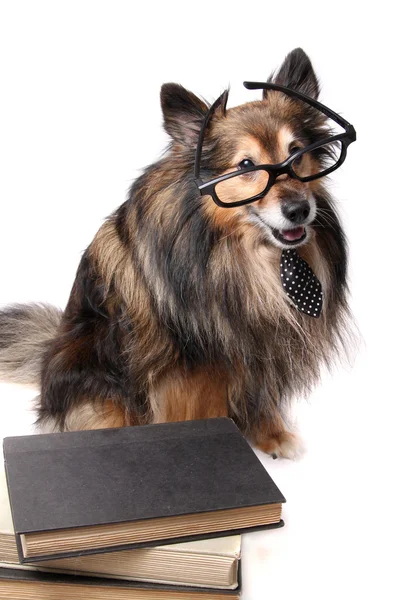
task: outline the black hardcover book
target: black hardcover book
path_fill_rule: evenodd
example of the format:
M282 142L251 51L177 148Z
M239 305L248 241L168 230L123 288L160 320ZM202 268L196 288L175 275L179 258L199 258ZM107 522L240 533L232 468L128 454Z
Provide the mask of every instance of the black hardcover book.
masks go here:
M0 600L52 600L56 598L72 600L100 600L156 600L232 600L240 597L240 586L234 590L215 590L207 588L177 587L169 585L134 582L115 579L108 579L56 574L5 568L0 568Z
M233 422L227 418L214 419L100 430L13 437L4 439L4 454L10 501L19 555L21 563L206 538L233 534L282 525L281 508L285 499Z

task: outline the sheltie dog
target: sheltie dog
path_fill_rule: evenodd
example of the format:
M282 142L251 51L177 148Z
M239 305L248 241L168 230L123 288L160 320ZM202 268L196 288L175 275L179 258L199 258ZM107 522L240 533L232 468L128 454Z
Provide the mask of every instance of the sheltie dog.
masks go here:
M306 395L318 380L322 365L329 367L343 346L347 319L346 241L334 204L324 185L324 178L306 184L286 176L277 181L265 197L249 205L228 208L218 206L210 196L201 196L192 174L198 134L209 106L179 84L162 85L161 100L165 128L171 139L167 153L133 183L127 199L102 225L82 257L65 312L43 304L8 306L0 312L0 379L39 385L38 424L43 431L69 431L229 416L254 445L275 456L296 457L300 442L288 425L287 415L292 397ZM268 165L284 160L294 137L309 139L325 124L299 101L274 90L261 99L228 110L224 104L215 113L205 139L202 170L214 178L250 157ZM293 308L282 288L279 272L281 252L294 246L322 283L324 305L320 319L311 318ZM318 82L309 59L300 48L291 52L270 80L314 98L318 97ZM311 209L302 223L302 239L285 244L285 234L293 225L281 211L286 199L306 198ZM277 226L282 235L270 235Z

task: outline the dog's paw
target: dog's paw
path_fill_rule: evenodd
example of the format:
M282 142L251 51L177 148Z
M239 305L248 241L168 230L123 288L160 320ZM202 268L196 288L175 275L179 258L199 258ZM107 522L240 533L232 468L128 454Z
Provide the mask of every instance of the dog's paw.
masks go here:
M304 442L300 436L294 433L284 431L261 442L257 443L257 447L263 451L269 454L274 458L286 458L294 460L302 458L306 450Z

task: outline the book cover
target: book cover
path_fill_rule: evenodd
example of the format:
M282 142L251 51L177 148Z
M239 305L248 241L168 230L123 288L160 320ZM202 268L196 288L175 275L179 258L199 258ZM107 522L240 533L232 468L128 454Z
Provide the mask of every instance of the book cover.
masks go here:
M233 422L227 418L214 419L111 429L5 438L3 445L9 493L15 531L21 562L26 562L184 541L236 533L281 525L280 508L285 499ZM180 517L189 517L190 527L181 527ZM252 514L246 525L242 525L243 513L247 518L247 510ZM30 539L37 544L33 550L26 551ZM264 510L271 507L273 516L264 517ZM200 526L195 527L191 519L199 520Z
M224 589L236 589L238 585L238 564L240 560L241 546L241 536L225 537L156 547L80 556L31 564L20 565L13 526L4 468L0 473L0 567L29 569L80 575L117 578L150 582Z

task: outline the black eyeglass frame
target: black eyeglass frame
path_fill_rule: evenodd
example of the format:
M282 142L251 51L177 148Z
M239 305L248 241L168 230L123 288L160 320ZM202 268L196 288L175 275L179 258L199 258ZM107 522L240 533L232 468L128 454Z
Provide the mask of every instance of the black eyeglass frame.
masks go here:
M356 140L356 132L353 125L336 113L318 101L292 89L276 84L264 82L246 82L242 84L248 89L254 90L258 89L280 91L291 97L299 99L317 109L345 129L344 133L335 135L314 143L293 153L284 161L275 165L255 165L226 174L205 182L200 178L200 167L203 143L206 131L212 116L217 108L222 104L224 93L210 107L205 117L200 131L196 150L194 170L195 180L201 195L210 195L218 206L225 207L234 207L244 205L258 200L264 197L274 184L280 175L287 174L291 177L303 182L308 182L326 176L341 166L346 158L348 146ZM248 199L227 203L220 200L215 189L216 185L228 179L252 172L258 170L264 170L270 175L265 189L260 193ZM296 174L292 167L293 162L299 159L301 155L333 142L341 142L341 153L337 163L320 173L306 177L302 177Z

